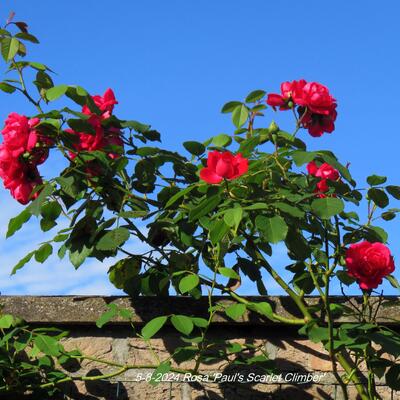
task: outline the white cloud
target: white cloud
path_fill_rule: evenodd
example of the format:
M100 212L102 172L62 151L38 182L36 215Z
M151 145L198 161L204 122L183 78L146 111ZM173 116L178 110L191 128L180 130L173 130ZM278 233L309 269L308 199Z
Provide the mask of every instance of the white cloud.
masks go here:
M53 254L44 264L40 264L33 260L27 264L14 275L10 276L10 272L15 264L29 252L37 248L39 244L55 235L56 230L46 233L40 232L39 221L34 217L13 236L6 240L5 236L9 220L24 209L2 188L0 194L2 204L2 210L0 217L0 294L59 295L63 294L102 295L123 294L108 281L107 271L117 260L112 258L107 259L103 262L93 259L89 259L76 271L66 256L62 261L58 258L57 254ZM133 252L142 252L147 249L145 245L137 239L133 238L127 244L127 249ZM63 227L63 220L59 228Z

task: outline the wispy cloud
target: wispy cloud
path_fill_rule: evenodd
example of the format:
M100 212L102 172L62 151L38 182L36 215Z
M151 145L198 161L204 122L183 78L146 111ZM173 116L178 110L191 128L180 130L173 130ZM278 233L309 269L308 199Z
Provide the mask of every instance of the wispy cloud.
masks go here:
M2 202L2 211L0 215L0 293L5 294L19 294L46 295L67 294L102 295L123 294L108 281L107 270L118 260L113 258L107 259L103 262L93 259L89 259L76 271L66 256L62 261L58 258L57 254L53 254L44 264L40 264L33 260L27 264L14 275L9 276L13 266L24 256L29 252L37 248L40 243L47 240L53 236L53 232L44 233L40 231L37 219L33 217L23 228L12 237L6 240L5 236L9 219L22 211L23 207L13 200L5 190L1 188L0 195ZM127 243L128 248L135 252L141 252L146 250L146 246L134 238Z

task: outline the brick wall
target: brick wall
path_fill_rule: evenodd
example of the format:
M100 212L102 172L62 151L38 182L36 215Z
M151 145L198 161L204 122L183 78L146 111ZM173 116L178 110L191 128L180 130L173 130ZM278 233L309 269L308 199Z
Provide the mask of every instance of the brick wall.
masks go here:
M65 385L66 398L88 400L100 399L109 400L119 399L152 400L178 399L183 400L230 399L283 399L342 399L341 392L332 373L329 359L321 344L312 343L297 334L297 329L261 320L248 313L237 323L229 320L222 314L217 314L209 332L210 337L223 338L234 342L260 345L277 364L278 374L268 376L254 370L228 368L221 362L201 365L202 381L196 377L171 374L166 377L173 380L153 386L146 382L152 371L146 368L129 370L123 375L109 381L79 382ZM179 313L204 316L207 308L205 299L197 302L187 298L143 298L133 301L123 297L92 297L70 296L57 297L1 296L0 302L6 306L4 311L20 316L32 324L59 325L69 330L71 334L63 343L67 349L78 348L86 355L117 362L139 365L154 364L154 360L145 343L140 339L133 337L131 328L118 319L99 330L95 325L96 318L106 309L106 303L114 302L122 306L132 308L135 314L134 324L139 326L153 317L164 314ZM165 326L162 331L151 340L152 346L161 359L165 359L177 347L182 345L179 335L171 326ZM76 374L87 373L91 374L108 373L116 370L86 359L80 371L72 371ZM283 315L294 315L293 306L287 298L272 297L268 298ZM393 392L381 382L378 390L383 399L400 399L400 392ZM378 318L381 323L387 323L385 316L392 318L400 314L400 307L385 310ZM226 377L236 378L236 382L212 382L216 372ZM350 399L357 399L357 391L350 386ZM178 366L185 369L193 367L193 362L186 362ZM240 376L245 380L254 380L248 383L239 383ZM266 382L254 382L257 378Z

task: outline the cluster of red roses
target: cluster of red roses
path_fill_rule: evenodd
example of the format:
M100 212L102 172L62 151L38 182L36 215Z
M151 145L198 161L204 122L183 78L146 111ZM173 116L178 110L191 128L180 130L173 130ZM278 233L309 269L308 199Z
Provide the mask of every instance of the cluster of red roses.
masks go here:
M108 88L102 96L98 95L92 96L94 102L101 112L101 115L97 115L90 110L88 106L83 106L82 113L89 116L88 120L87 120L94 129L95 133L93 134L81 132L77 132L71 129L67 129L66 132L77 135L79 140L74 146L77 152L84 151L89 151L102 150L110 146L116 146L123 147L123 143L120 130L114 127L108 127L106 130L102 125L102 121L110 118L114 109L114 105L118 103L112 90ZM109 152L108 156L113 159L118 157L118 153ZM70 152L70 156L73 160L76 156L76 152Z
M361 289L366 290L370 290L375 288L382 283L382 278L394 272L394 261L389 249L383 243L371 243L367 241L351 244L346 251L346 258L347 273L352 277L356 279ZM201 169L200 174L201 179L210 184L218 184L225 180L232 180L240 177L248 171L248 160L239 153L234 155L228 151L223 152L215 151L208 153L207 166ZM319 198L327 197L324 193L329 190L327 180L336 181L340 178L339 172L328 163L324 163L319 166L313 161L306 166L309 174L320 179L317 185L316 193Z
M266 101L269 105L275 108L277 107L281 110L286 110L291 109L297 106L297 111L299 115L299 121L302 126L307 129L310 135L314 137L319 137L325 132L331 133L334 129L334 122L337 116L336 108L337 106L336 101L329 92L328 88L321 84L316 82L307 82L303 79L298 81L287 82L281 83L281 94L269 94Z
M46 161L52 142L50 139L40 135L36 127L41 121L37 118L30 119L25 116L15 113L11 113L6 120L4 129L2 131L3 141L0 147L0 177L3 179L5 188L9 190L14 198L22 204L27 204L31 198L37 197L38 192L31 196L34 188L43 182L36 167Z
M34 188L38 185L43 183L37 167L47 159L49 152L49 148L54 144L52 140L40 134L36 126L41 122L38 118L30 118L12 112L5 121L5 126L2 131L3 141L0 145L0 176L4 183L5 188L9 189L13 197L22 204L26 204L31 200L37 197L38 192L32 195ZM95 95L92 99L101 112L100 116L92 112L87 105L83 106L82 113L89 116L88 121L94 129L94 134L79 132L69 129L65 131L80 137L74 145L75 151L70 151L70 156L73 160L80 151L88 151L102 150L110 146L116 146L123 147L123 143L120 130L113 127L104 128L101 122L111 117L114 106L117 102L112 89L107 89L103 96ZM108 156L113 159L120 155L109 150ZM88 172L96 174L96 167L88 165Z
M328 181L337 181L339 178L339 172L328 163L323 163L318 167L314 160L307 164L307 170L309 174L315 177L321 179L317 182L315 191L318 197L322 198L326 197L325 193L329 190Z

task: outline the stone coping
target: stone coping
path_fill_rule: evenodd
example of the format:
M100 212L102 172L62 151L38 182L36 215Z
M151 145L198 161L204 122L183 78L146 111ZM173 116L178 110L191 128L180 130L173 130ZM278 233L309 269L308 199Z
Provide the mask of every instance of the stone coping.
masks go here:
M134 316L134 324L140 325L157 316L172 314L183 314L207 318L208 298L204 296L197 300L187 296L155 297L144 297L130 298L126 296L0 296L0 304L3 308L3 313L9 313L17 316L32 324L81 325L93 325L102 313L107 310L107 304L114 303L121 307L130 309ZM394 296L386 296L382 299L382 304L377 315L377 320L380 324L400 326L400 297ZM244 296L248 300L266 301L271 304L274 310L281 315L287 317L300 317L292 300L285 296ZM246 312L238 321L234 321L227 317L224 312L217 312L213 320L213 324L236 325L283 325L278 322L273 322L254 313ZM332 301L348 305L351 303L361 305L362 296L349 297L331 296ZM233 303L228 296L214 296L213 300L227 305ZM318 305L319 297L309 296L304 298L309 304ZM122 325L129 323L117 317L109 323ZM355 320L350 317L345 318L341 317L336 322L351 322ZM378 304L380 297L373 297L374 304Z

